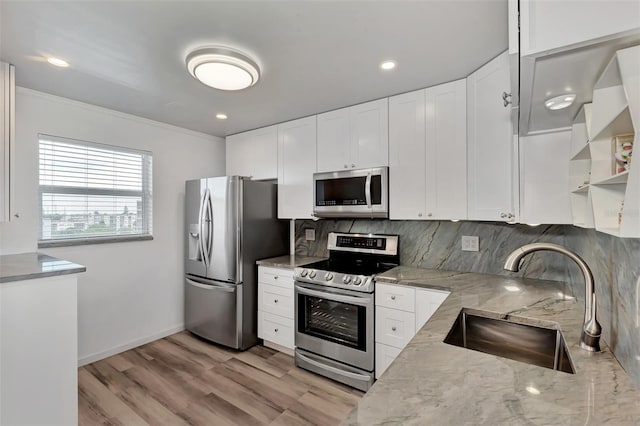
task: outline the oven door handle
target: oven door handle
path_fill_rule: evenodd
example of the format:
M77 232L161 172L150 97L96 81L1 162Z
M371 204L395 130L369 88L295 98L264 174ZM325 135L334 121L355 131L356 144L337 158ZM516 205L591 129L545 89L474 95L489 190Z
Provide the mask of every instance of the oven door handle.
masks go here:
M331 372L338 375L361 381L367 381L372 380L370 376L355 373L343 370L314 360L298 352L297 351L296 356L302 360L314 366Z
M356 305L366 306L370 304L371 298L366 296L362 297L357 297L338 294L331 292L327 292L312 290L301 286L296 284L295 288L298 293L299 294L322 298L325 299L330 299L334 301L353 304Z

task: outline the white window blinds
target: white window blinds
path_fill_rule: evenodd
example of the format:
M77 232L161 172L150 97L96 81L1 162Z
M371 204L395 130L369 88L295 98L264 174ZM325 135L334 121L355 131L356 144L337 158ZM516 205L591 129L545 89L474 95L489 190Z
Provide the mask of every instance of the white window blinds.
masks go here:
M152 154L148 152L39 134L39 164L40 240L41 246L48 242L90 243L114 239L128 239L135 236L152 236Z

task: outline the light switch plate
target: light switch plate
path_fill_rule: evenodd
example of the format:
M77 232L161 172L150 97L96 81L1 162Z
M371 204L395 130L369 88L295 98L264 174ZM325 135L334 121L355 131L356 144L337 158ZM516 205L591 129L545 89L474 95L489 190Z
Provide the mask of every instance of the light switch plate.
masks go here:
M478 252L479 250L479 237L477 236L462 236L462 251L469 251Z
M305 240L308 241L315 241L315 229L306 229L305 232Z

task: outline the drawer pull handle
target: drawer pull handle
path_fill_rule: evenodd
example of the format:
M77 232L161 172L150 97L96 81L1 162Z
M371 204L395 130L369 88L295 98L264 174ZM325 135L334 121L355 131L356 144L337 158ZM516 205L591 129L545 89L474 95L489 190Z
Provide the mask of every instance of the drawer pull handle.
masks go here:
M391 300L395 300L396 298L395 294L394 296L393 294L391 297Z
M394 326L392 328L393 333L394 332L398 329Z
M277 274L275 277L274 275L274 279L277 280L278 278Z
M274 299L274 303L277 304L278 303L278 299Z
M278 328L275 328L274 331L276 333L278 333Z

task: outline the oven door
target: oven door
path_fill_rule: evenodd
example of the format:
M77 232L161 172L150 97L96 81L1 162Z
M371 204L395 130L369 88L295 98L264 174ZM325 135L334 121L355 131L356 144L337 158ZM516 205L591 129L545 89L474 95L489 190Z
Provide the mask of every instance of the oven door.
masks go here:
M320 173L314 173L314 215L318 217L373 217L384 218L388 217L388 167L378 167L374 168Z
M295 341L296 347L337 361L369 371L374 371L374 297L372 293L359 293L330 288L296 281L295 288L295 322L296 326Z

